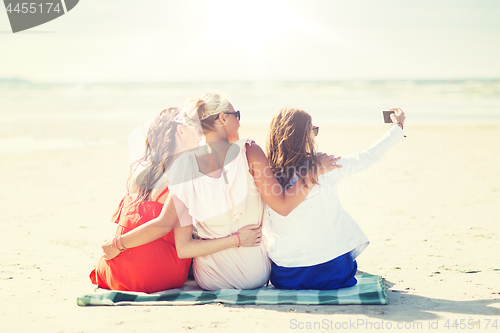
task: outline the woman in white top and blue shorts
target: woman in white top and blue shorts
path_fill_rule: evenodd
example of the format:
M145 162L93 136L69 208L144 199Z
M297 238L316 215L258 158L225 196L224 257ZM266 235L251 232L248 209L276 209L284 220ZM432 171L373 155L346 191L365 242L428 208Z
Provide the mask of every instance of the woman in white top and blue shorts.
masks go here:
M404 113L399 109L390 109L396 111L392 117L393 125L377 142L364 151L340 158L337 164L343 167L320 175L304 201L287 216L282 216L269 207L266 208L264 225L269 237L268 252L272 267L270 280L275 287L283 289L315 289L326 290L354 286L357 282L355 276L357 269L356 258L367 246L370 242L358 225L341 206L336 189L339 182L346 177L363 170L378 162L403 136ZM316 172L317 162L314 141L320 127L313 126L311 117L307 112L296 109L282 109L275 114L272 121L267 142L267 153L270 165L280 184L285 190L296 182L303 182L304 176Z

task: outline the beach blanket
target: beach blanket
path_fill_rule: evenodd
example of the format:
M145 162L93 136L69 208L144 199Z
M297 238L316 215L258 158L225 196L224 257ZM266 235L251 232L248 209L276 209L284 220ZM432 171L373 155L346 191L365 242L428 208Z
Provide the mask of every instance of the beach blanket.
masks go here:
M269 286L251 290L224 289L215 291L205 291L199 288L194 281L189 281L181 288L149 294L137 292L114 291L99 289L94 293L83 295L77 298L77 305L82 306L109 305L196 305L212 303L218 303L248 305L276 305L285 304L308 305L342 305L365 304L388 304L387 296L380 276L365 274L356 275L358 283L352 287L333 290L282 290Z

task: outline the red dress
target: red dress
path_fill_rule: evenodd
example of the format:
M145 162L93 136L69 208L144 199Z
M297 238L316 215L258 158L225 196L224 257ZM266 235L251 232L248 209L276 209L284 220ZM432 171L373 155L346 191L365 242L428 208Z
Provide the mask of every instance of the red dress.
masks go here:
M174 231L173 230L165 236L147 244L126 250L111 260L106 261L101 257L96 268L91 272L90 277L92 283L107 289L129 291L136 291L150 293L180 287L186 282L190 265L192 259L179 259L175 247ZM159 216L164 205L157 200L168 191L167 187L155 201L149 201L135 202L128 193L123 198L117 210L113 216L112 221L118 224L116 236L125 234L129 231Z

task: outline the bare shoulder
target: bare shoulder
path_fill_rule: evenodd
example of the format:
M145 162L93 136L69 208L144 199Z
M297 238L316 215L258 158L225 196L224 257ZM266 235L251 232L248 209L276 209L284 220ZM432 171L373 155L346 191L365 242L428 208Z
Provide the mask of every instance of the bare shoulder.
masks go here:
M248 142L247 144L246 142L247 157L250 158L258 158L263 156L267 159L266 155L260 146L254 142Z
M261 162L262 160L266 160L267 162L267 158L264 152L260 146L254 142L250 142L246 144L246 152L249 163L257 162Z
M266 169L269 165L267 157L261 147L255 143L248 143L246 147L247 147L246 151L249 168L250 173L255 177L254 170L260 170L259 174L262 174L262 171Z

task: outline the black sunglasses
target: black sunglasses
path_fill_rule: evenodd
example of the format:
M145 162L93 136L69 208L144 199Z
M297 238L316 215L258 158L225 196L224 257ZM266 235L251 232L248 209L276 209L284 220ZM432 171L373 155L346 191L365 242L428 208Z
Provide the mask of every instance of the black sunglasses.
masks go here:
M239 122L241 118L240 112L239 110L235 112L223 112L221 113L228 114L234 114L238 120ZM214 121L215 120L219 119L219 117L220 113L215 117Z
M313 126L312 130L315 137L316 136L317 136L319 132L319 126Z

